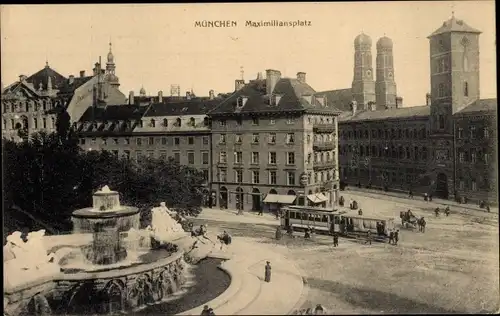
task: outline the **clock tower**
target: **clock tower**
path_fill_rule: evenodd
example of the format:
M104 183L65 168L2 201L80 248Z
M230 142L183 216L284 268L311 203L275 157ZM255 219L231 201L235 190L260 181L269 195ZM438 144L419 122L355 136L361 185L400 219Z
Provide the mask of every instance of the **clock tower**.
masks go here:
M428 170L435 175L432 185L436 195L444 198L452 195L454 186L453 180L454 176L453 170L454 154L454 136L453 115L472 103L479 99L480 88L479 83L479 36L481 32L469 26L464 21L456 19L453 14L451 18L444 22L441 27L428 36L430 51L430 66L431 100L429 124L430 137L432 142L432 159Z
M371 52L372 40L368 35L362 33L355 38L354 43L355 52L354 57L354 75L352 85L352 89L353 99L359 104L362 109L369 109L371 104L375 102L375 84L373 78L372 56Z
M376 103L378 109L388 109L396 107L396 101L397 91L394 76L393 51L393 43L391 39L384 36L377 41L377 50L376 65L377 69L375 86L376 90Z

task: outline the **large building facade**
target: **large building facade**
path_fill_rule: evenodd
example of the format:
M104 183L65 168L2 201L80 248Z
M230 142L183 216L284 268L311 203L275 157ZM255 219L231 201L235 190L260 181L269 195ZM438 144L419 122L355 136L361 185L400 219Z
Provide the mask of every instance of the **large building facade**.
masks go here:
M259 74L256 80L251 80L248 84L241 80L235 80L235 92L209 113L212 120L212 189L217 192L217 204L222 208L234 208L242 210L258 210L263 206L263 202L275 203L316 204L329 204L335 201L338 188L337 147L337 116L339 111L316 93L306 82L306 74L301 72L297 74L297 78L283 78L278 70L267 70L265 79Z
M368 89L367 93L359 92L360 86L353 83L352 89L327 91L320 93L335 100L337 106L345 111L339 117L340 140L339 155L341 180L345 183L389 190L398 190L432 194L437 197L460 200L497 202L496 154L497 150L495 127L497 99L480 99L479 70L479 31L453 16L429 36L430 50L430 93L425 96L425 106L403 107L402 98L397 96L394 75L392 41L385 36L377 42L377 78L375 84L375 106L371 100L356 97L372 93L371 85L361 86ZM355 39L355 51L359 50L361 37L364 44L364 53L367 57L371 40L363 33ZM358 76L356 70L362 66L355 62L355 81Z
M70 75L68 79L50 67L48 63L42 69L30 76L19 75L19 80L2 90L1 96L2 110L2 133L4 138L16 141L21 141L33 133L43 131L51 132L55 131L58 111L64 110L68 112L72 122L77 122L89 106L99 101L109 104L123 104L126 99L125 95L118 90L119 82L115 74L114 57L110 47L106 69L101 69L100 63L96 63L92 75L88 76L81 70L79 76Z
M157 96L146 96L146 91L142 87L138 97L131 91L127 104L97 106L88 108L76 125L81 147L85 150L103 150L111 152L120 157L125 157L139 162L146 157L165 159L172 158L178 163L192 167L203 172L207 186L205 190L206 202L207 206L210 194L208 187L212 180L211 175L211 122L206 113L222 101L210 91L210 97L197 97L188 92L186 97L172 96L164 97L161 90Z

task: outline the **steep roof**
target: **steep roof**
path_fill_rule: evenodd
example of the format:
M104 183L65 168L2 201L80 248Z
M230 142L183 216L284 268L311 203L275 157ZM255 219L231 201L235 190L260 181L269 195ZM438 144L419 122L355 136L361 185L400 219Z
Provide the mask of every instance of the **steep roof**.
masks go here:
M461 115L459 114L472 114L475 112L497 112L497 99L495 98L490 98L488 99L480 99L476 101L464 108L455 114Z
M318 92L315 94L318 96L322 96L326 97L328 105L336 108L343 111L350 111L350 104L353 98L352 89L350 88L345 89L341 89L333 90Z
M269 113L276 113L286 111L320 110L335 113L339 113L338 109L331 107L325 107L321 105L319 101L314 98L308 100L303 96L312 96L316 94L315 90L307 84L296 79L286 78L282 78L277 82L273 92L274 95L280 95L281 97L277 105L269 105L269 97L266 92L266 80L255 80L251 81L242 88L231 95L212 111L208 114L214 115L223 114L244 113L248 114ZM236 104L239 97L246 97L248 98L244 106L240 108L236 108Z
M127 105L111 105L104 107L100 108L96 107L89 107L84 113L80 119L80 122L99 121L116 121L133 120L137 120L141 118L147 110L149 106L130 105L126 104Z
M52 89L60 89L66 83L67 79L56 71L51 68L47 65L44 68L33 74L26 79L26 81L33 84L34 89L38 90L41 82L42 86L42 90L47 90L47 85L49 76L51 79Z
M220 98L211 99L207 98L201 98L197 97L189 100L187 99L167 99L162 103L154 103L149 107L144 116L146 117L163 116L172 116L195 115L199 115L206 114L217 106L217 105L224 100Z
M413 106L415 107L392 108L392 109L369 111L371 110L362 110L358 112L352 117L351 112L346 112L342 113L339 117L339 122L369 121L374 120L394 119L405 118L421 117L425 117L430 115L430 106Z
M442 26L432 33L429 37L445 33L454 32L479 33L478 34L482 32L472 27L471 27L464 22L463 20L459 20L452 16L452 18L444 22Z
M78 88L93 78L93 76L87 76L85 77L75 77L73 83L70 84L68 79L59 89L59 93L61 94L72 93Z

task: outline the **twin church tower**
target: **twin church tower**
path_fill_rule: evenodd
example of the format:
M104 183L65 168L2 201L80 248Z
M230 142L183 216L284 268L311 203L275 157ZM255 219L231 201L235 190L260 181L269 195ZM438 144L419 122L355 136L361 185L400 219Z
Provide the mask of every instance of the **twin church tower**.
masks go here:
M355 38L354 43L355 52L354 59L354 76L352 84L352 89L353 99L357 102L358 106L366 109L375 110L394 108L399 106L396 85L394 77L393 50L393 43L391 39L385 36L379 39L376 44L377 53L376 60L376 81L374 78L371 49L372 49L372 39L367 35L362 33Z

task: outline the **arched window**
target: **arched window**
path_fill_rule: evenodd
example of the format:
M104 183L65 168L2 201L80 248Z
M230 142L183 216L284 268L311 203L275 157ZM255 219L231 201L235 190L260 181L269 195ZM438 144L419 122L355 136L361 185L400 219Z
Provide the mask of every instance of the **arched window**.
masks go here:
M464 95L465 96L467 97L469 95L468 92L468 82L464 82L464 88L463 86L464 92L463 91Z
M29 102L26 101L24 102L25 106L25 112L29 112Z
M190 126L193 126L194 128L195 124L195 120L192 116L189 120Z
M409 147L407 147L405 148L406 154L406 159L411 159L411 151Z
M182 126L181 125L181 118L177 118L176 120L176 124L174 124L178 127Z
M168 119L164 118L166 119L163 119L163 126L166 127L168 126Z
M414 156L414 159L417 160L418 160L418 153L419 151L417 146L415 146L414 149L414 154L413 152Z
M156 120L152 119L150 121L150 127L155 127L155 121Z
M422 160L427 160L427 149L428 148L424 147L422 149Z

